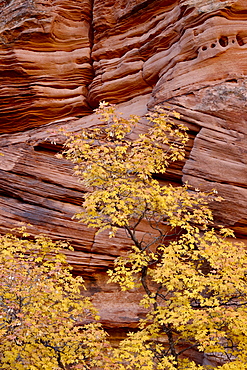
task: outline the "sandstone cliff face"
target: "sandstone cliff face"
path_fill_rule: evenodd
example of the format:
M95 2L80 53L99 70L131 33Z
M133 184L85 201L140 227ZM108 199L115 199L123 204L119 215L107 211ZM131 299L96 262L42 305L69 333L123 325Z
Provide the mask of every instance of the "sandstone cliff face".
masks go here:
M30 223L29 230L33 233L47 232L52 238L69 239L76 249L67 256L78 272L88 278L89 293L93 294L96 302L107 302L100 306L106 325L134 326L141 314L134 304L136 298L127 298L134 305L131 309L126 303L126 297L116 299L115 286L105 286L104 270L111 265L116 256L125 252L128 244L120 230L116 239L108 240L107 234L98 234L70 218L79 210L85 190L72 175L70 164L53 156L61 149L65 138L59 132L60 127L77 132L82 128L97 124L97 118L91 113L101 99L119 104L119 108L125 115L138 114L142 116L156 104L164 104L181 113L183 121L190 129L191 140L187 150L187 160L167 172L168 180L178 182L185 181L203 190L216 189L226 200L220 204L213 206L217 222L223 223L234 228L240 238L247 238L247 139L246 110L247 86L247 5L245 0L120 0L116 1L110 0L0 0L0 152L4 154L0 159L0 233L23 223Z
M183 179L196 187L207 190L214 188L227 200L217 208L215 216L223 222L235 227L239 233L246 233L246 213L247 189L246 118L247 30L246 15L247 7L245 1L221 1L136 1L132 2L120 1L114 6L114 11L109 17L109 8L113 3L107 0L102 7L101 1L95 1L94 16L95 37L92 54L95 76L89 90L89 101L94 107L103 99L115 102L124 101L132 97L150 93L148 104L149 109L156 104L165 102L182 114L182 119L190 127L195 139L192 150L183 169Z
M86 99L88 93L87 86L92 79L93 73L90 59L91 49L91 0L85 0L56 1L48 0L41 1L23 0L7 1L3 0L0 4L0 78L1 88L0 92L1 102L0 110L1 120L1 132L14 132L38 126L64 117L85 114L89 109Z

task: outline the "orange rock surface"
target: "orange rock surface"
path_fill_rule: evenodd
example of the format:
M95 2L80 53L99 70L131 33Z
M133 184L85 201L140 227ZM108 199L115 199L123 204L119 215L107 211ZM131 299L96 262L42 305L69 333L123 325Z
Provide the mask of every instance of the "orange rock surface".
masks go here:
M0 106L1 132L10 132L21 131L42 125L49 122L70 116L80 116L90 111L87 101L87 86L91 82L93 74L91 62L91 0L71 0L67 1L61 0L18 0L12 1L1 0L0 5L0 91L1 104Z
M115 287L106 285L105 269L113 263L115 256L127 252L128 242L120 230L115 239L108 239L107 232L96 236L94 230L89 229L71 218L80 208L85 190L72 175L71 164L54 156L61 149L65 138L59 131L60 126L77 133L81 128L98 124L92 109L103 99L117 104L124 115L137 114L142 116L156 104L164 104L181 113L181 120L189 127L191 140L188 146L186 160L169 170L165 180L179 183L188 181L192 185L203 190L215 189L226 199L220 204L212 205L217 222L233 227L238 237L246 240L247 236L247 78L247 5L246 0L79 0L0 0L0 152L4 154L0 159L0 233L25 223L31 233L46 233L53 238L69 240L75 247L75 252L68 252L68 257L77 273L84 275L88 281L89 293L93 295L96 303L101 301L102 320L109 326L135 326L142 313L136 307L137 298L132 294L119 297Z

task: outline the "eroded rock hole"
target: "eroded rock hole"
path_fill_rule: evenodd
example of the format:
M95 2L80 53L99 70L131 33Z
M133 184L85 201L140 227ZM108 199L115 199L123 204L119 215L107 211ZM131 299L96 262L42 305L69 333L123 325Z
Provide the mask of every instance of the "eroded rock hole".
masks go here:
M207 49L207 46L203 46L202 49L204 51L208 50Z
M216 46L215 42L214 44L213 42L211 45L211 48L215 48Z
M238 41L239 46L243 46L245 43L245 41L242 35L241 34L237 34L239 35L236 35L237 43Z
M228 44L228 37L224 36L223 36L219 39L219 43L222 47L226 47Z

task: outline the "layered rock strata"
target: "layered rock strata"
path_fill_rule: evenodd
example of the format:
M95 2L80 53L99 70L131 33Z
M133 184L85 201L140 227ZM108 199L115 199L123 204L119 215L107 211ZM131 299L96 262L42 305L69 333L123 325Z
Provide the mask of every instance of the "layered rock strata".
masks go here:
M47 123L64 117L82 115L90 111L86 98L88 93L87 86L91 82L93 74L90 57L92 40L90 36L91 24L91 0L72 0L68 1L60 0L21 0L9 1L2 0L0 4L0 91L1 104L0 106L1 132L12 132L21 131Z
M65 138L59 131L60 126L76 133L83 127L95 126L98 121L92 111L101 99L120 104L118 108L124 115L137 114L142 116L157 104L165 105L181 113L181 121L188 125L191 140L187 148L186 161L172 168L162 180L180 183L188 181L192 186L204 190L216 189L225 199L222 203L212 205L217 222L233 227L240 238L247 238L247 147L246 143L247 59L247 5L245 0L117 0L69 0L1 0L0 7L0 151L5 156L0 156L0 233L25 223L31 233L46 233L54 239L68 239L75 247L75 252L68 252L68 257L78 274L83 274L88 280L88 294L93 294L95 302L101 302L101 313L106 326L134 326L143 313L137 309L137 298L131 295L120 297L113 285L106 286L105 269L112 264L115 257L126 252L128 243L120 230L115 239L108 239L107 233L95 235L95 231L87 228L71 218L80 208L85 190L72 175L72 165L54 156L61 149ZM142 130L147 126L143 120Z
M111 0L102 3L96 0L94 4L94 21L95 35L92 53L95 76L89 90L89 102L93 106L103 99L114 102L125 101L131 97L150 93L148 108L160 103L166 104L181 113L182 119L190 128L192 137L196 137L192 150L183 169L183 181L203 190L216 189L226 200L219 205L213 205L217 220L235 228L239 235L246 234L247 219L246 214L247 189L246 118L247 32L247 7L245 2L240 0L222 1L213 0L203 1L120 1L115 5L113 13L109 16L109 9L112 4Z

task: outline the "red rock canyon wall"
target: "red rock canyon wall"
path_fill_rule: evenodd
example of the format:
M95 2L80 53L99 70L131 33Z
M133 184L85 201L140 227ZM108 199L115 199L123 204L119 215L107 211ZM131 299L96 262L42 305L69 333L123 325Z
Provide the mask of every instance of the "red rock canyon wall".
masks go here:
M216 189L226 201L214 206L216 220L234 228L240 238L246 238L247 232L247 122L247 4L245 0L103 0L0 0L0 152L4 154L0 159L0 233L23 223L30 223L29 231L33 233L47 232L52 238L69 239L75 247L75 251L68 256L76 271L88 278L89 293L94 295L94 301L99 303L105 324L109 326L134 326L141 314L131 293L119 294L115 287L106 285L104 271L113 261L116 256L126 251L127 243L123 233L119 231L116 238L108 240L107 233L95 236L95 232L70 218L79 210L85 190L72 175L71 165L53 155L62 148L64 138L59 132L60 126L75 132L97 123L97 118L91 113L101 99L119 104L119 108L125 115L134 114L143 115L156 104L163 103L181 113L183 122L189 126L191 139L187 151L186 161L168 171L168 181L186 182L203 190Z

